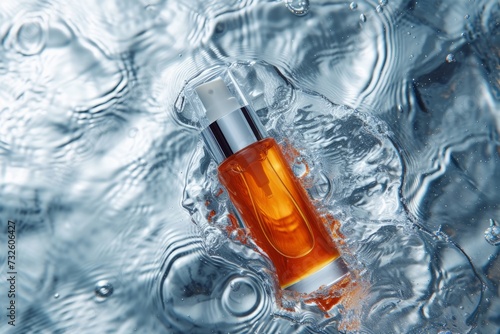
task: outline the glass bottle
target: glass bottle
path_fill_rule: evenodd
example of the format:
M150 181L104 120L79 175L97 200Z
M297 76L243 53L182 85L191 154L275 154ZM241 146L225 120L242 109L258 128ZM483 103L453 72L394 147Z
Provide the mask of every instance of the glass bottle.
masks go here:
M206 145L219 165L219 178L254 241L271 260L275 267L281 288L309 294L324 285L331 285L345 278L349 273L346 266L307 194L287 163L280 148L274 139L268 136L259 120L247 102L229 71L225 71L200 79L189 87L186 94L194 106L203 117L204 128L202 135Z

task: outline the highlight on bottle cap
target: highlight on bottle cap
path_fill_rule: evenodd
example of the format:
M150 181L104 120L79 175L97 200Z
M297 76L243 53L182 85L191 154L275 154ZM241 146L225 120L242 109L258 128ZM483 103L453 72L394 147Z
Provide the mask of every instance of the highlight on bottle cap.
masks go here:
M219 68L210 71L191 81L185 89L185 96L192 105L196 112L202 126L206 127L213 122L226 115L247 105L248 103L237 84L234 78L228 69L224 68Z
M206 116L210 124L211 123L235 110L243 107L229 90L222 78L218 77L210 81L196 87L195 90L202 103L206 110Z

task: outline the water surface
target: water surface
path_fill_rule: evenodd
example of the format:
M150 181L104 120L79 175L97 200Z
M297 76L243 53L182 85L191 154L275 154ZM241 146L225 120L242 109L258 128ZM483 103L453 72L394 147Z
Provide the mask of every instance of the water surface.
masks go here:
M0 227L7 232L7 220L16 221L17 245L16 327L9 326L3 315L0 331L15 333L280 333L335 333L339 331L370 333L496 333L500 327L500 273L498 223L500 219L500 5L495 1L355 1L144 1L19 1L9 0L0 2ZM206 68L229 65L270 133L285 147L293 146L301 155L289 157L321 213L338 218L344 238L343 255L365 289L361 298L325 313L297 296L278 294L272 263L242 239L240 231L228 232L230 204L220 190L213 161L201 145L192 111L181 93L187 82ZM7 264L7 233L0 234L0 261ZM2 296L9 289L7 280L0 280Z

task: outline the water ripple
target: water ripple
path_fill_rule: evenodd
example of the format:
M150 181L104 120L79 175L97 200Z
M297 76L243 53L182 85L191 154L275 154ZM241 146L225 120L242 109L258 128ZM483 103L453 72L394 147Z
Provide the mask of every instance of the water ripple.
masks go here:
M498 235L500 162L499 5L497 1L312 1L306 11L306 1L208 0L177 1L155 0L123 1L0 0L0 228L4 228L8 219L16 221L18 230L19 276L16 297L19 326L12 330L5 322L0 323L0 332L164 333L191 332L313 333L362 332L492 333L498 331L500 319ZM227 195L219 189L215 167L201 145L189 105L180 93L187 82L204 69L229 64L269 132L281 142L288 159L324 216L339 219L345 239L341 246L346 260L356 273L357 291L326 315L315 303L279 291L272 264L258 250L231 215ZM7 263L6 252L0 252L0 264ZM0 233L0 244L6 244L8 235ZM7 291L7 281L2 280L0 290Z
M165 254L165 260L162 270L164 272L160 290L161 303L167 327L173 326L178 330L185 329L188 325L192 333L201 333L223 327L232 332L244 332L268 313L271 307L270 300L264 297L266 293L260 279L250 272L241 270L239 266L232 265L225 260L212 256L205 255L200 240L182 240L170 243Z

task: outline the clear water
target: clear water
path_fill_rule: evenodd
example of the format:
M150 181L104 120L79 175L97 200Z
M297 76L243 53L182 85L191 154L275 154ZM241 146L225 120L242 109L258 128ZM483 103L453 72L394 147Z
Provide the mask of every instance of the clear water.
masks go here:
M0 333L335 333L339 331L370 333L498 333L500 328L500 188L500 4L496 1L305 1L199 0L19 1L9 0L0 2L0 257L3 278L7 275L7 220L16 221L16 328L9 325L2 311ZM181 94L186 82L205 68L230 63L270 133L283 144L295 146L301 156L290 158L321 213L334 215L341 222L346 260L366 289L360 302L345 304L327 314L296 296L278 294L271 262L252 248L240 231L226 232L228 205L226 194L220 195L214 165L202 147L189 106ZM0 293L5 297L9 287L4 278L0 279ZM9 304L2 298L3 311Z

